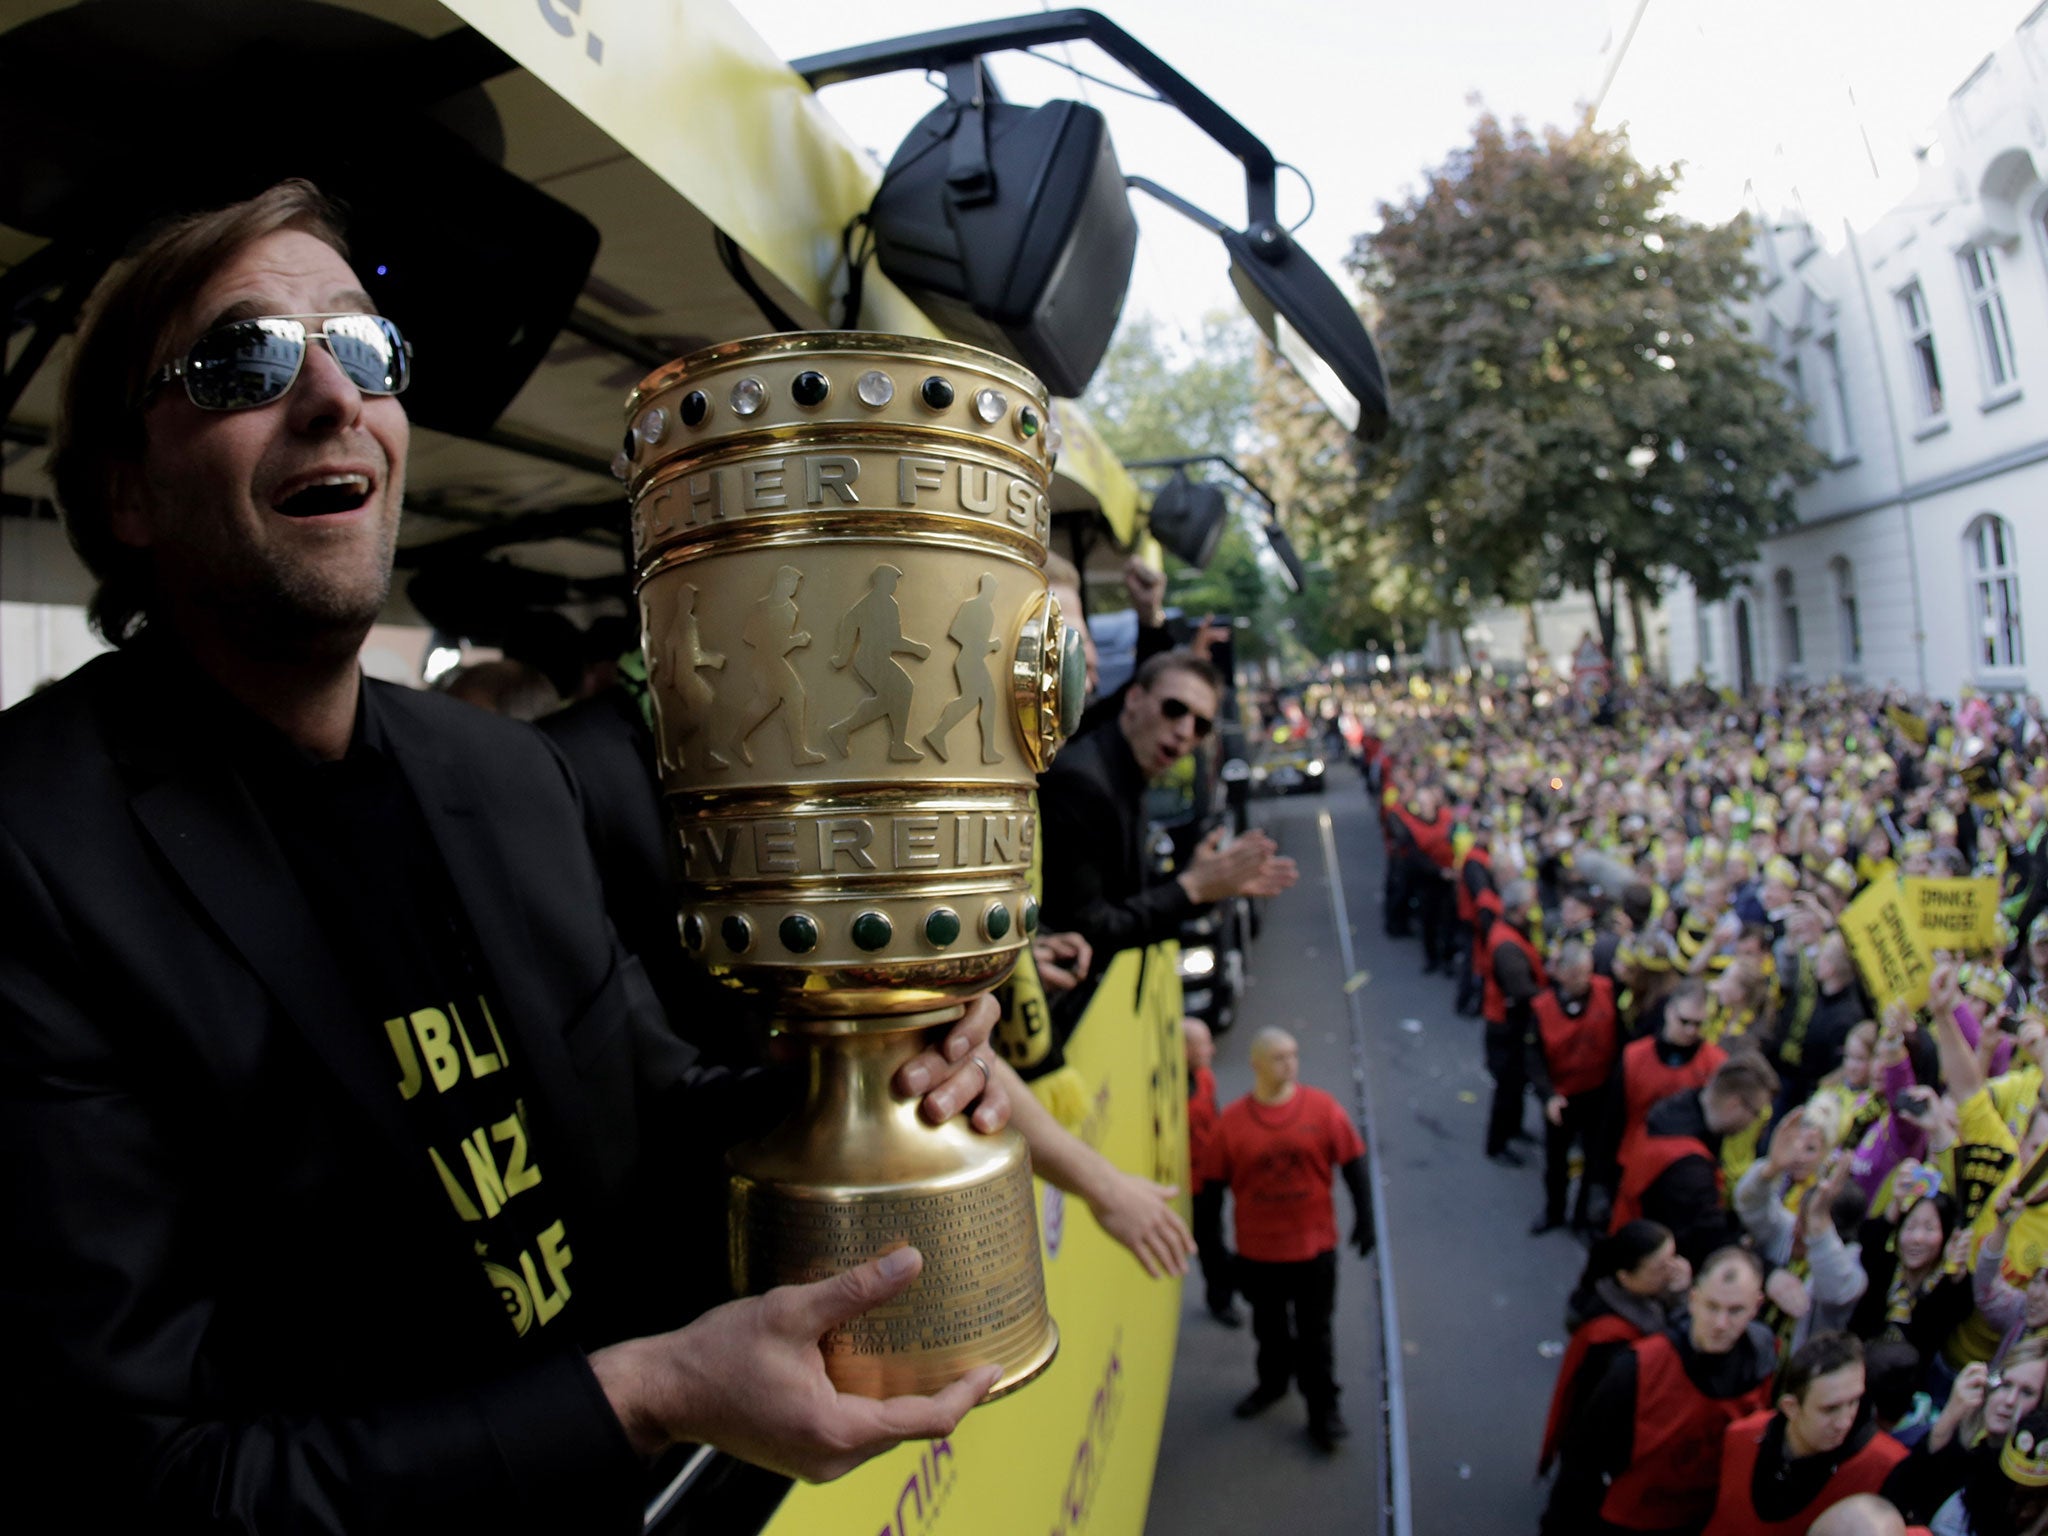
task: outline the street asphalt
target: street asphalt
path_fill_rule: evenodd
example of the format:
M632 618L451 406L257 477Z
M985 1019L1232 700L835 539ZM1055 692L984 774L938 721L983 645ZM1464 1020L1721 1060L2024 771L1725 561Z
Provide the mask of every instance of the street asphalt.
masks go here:
M1249 1091L1248 1043L1260 1028L1278 1024L1300 1041L1303 1077L1355 1110L1354 1059L1358 1061L1381 1155L1388 1247L1401 1329L1414 1536L1513 1536L1534 1531L1543 1496L1533 1474L1562 1332L1562 1307L1585 1252L1567 1233L1526 1234L1542 1203L1537 1149L1521 1170L1490 1164L1481 1153L1490 1082L1482 1066L1480 1022L1455 1016L1450 982L1422 975L1418 942L1384 937L1380 894L1384 859L1378 826L1357 774L1339 768L1327 793L1259 803L1254 816L1302 866L1299 885L1265 905L1264 929L1251 954L1252 991L1236 1025L1219 1043L1216 1073L1222 1103ZM1284 1532L1286 1536L1366 1536L1378 1530L1384 1497L1377 1264L1343 1249L1334 1339L1351 1439L1329 1458L1309 1445L1298 1394L1249 1423L1234 1420L1229 1409L1253 1384L1251 1336L1211 1321L1193 1275L1185 1289L1183 1326L1147 1528L1148 1536L1201 1532ZM1342 961L1320 818L1326 814L1352 933L1353 966ZM1363 1023L1355 1059L1346 984L1355 986ZM1350 1232L1349 1197L1338 1190L1340 1234ZM1530 1103L1524 1118L1534 1133L1540 1118Z

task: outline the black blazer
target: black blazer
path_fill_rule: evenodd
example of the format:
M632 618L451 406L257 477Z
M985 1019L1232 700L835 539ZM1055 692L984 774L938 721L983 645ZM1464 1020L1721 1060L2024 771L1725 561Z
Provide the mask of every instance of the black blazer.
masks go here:
M606 919L571 777L539 733L440 697L366 683L466 912L506 1016L498 1022L530 1073L536 1146L569 1216L575 1338L515 1337L405 1117L385 1053L348 1004L343 967L220 744L195 730L177 668L158 655L109 655L0 718L0 1404L5 1485L31 1509L61 1509L64 1528L269 1531L636 1530L642 1475L584 1358L589 1347L676 1322L713 1295L723 1244L718 1182L678 1174L733 1132L678 1107L694 1080L637 964L625 959ZM744 1119L746 1094L714 1097Z
M1143 804L1146 780L1114 721L1067 743L1038 783L1043 842L1042 865L1044 922L1047 930L1082 932L1096 953L1091 972L1102 972L1115 952L1178 937L1182 920L1199 909L1176 880L1149 882L1143 844L1147 826Z

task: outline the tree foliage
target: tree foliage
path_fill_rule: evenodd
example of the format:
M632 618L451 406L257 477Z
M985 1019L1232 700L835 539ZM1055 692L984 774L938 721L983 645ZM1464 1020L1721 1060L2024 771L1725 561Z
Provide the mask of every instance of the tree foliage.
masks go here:
M1210 316L1187 347L1174 348L1154 317L1140 314L1122 324L1089 387L1085 403L1106 444L1124 461L1216 454L1233 455L1241 450L1252 423L1252 400L1248 385L1258 341L1248 319Z
M1637 163L1623 134L1580 124L1537 134L1482 115L1473 138L1404 203L1381 205L1379 230L1356 241L1351 262L1377 311L1377 335L1394 393L1394 428L1367 468L1366 518L1356 502L1334 508L1332 538L1352 545L1369 572L1398 557L1441 604L1526 601L1570 586L1592 594L1612 654L1617 586L1653 596L1672 571L1683 572L1708 599L1725 593L1734 569L1755 557L1760 539L1792 522L1794 491L1822 462L1803 434L1801 410L1771 374L1739 311L1753 285L1747 221L1701 226L1666 210L1676 172Z

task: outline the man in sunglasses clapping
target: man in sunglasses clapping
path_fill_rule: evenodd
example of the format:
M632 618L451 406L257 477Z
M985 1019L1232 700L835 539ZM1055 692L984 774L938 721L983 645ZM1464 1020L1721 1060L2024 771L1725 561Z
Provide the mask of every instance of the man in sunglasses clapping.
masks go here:
M72 540L99 583L91 614L114 650L0 719L0 1139L0 1409L11 1497L36 1528L344 1532L638 1532L649 1457L679 1441L705 1442L792 1476L832 1478L906 1438L946 1435L998 1374L985 1366L933 1397L876 1402L839 1395L825 1376L818 1338L910 1285L922 1261L907 1248L833 1278L704 1311L725 1258L719 1147L768 1122L767 1082L697 1070L608 924L569 769L538 733L442 697L364 681L356 657L389 592L408 448L409 347L349 268L330 208L310 185L293 183L162 230L103 283L80 324L51 466ZM906 1064L895 1086L936 1122L970 1107L982 1130L1002 1124L1008 1103L977 1058L996 1013L982 998L939 1050Z
M1274 896L1296 883L1297 869L1263 830L1252 830L1226 844L1223 828L1209 835L1173 879L1153 882L1145 849L1144 789L1214 731L1223 682L1212 664L1186 650L1172 650L1146 659L1127 690L1117 718L1069 742L1040 781L1045 923L1053 931L1079 931L1092 947L1097 977L1115 952L1177 937L1182 921L1203 906L1235 895ZM1060 1001L1076 1018L1092 992L1092 980Z

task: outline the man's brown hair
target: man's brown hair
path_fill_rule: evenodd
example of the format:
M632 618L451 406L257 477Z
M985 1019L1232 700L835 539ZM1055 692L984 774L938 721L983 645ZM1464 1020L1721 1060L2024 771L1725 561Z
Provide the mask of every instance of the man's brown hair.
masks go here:
M1134 678L1134 686L1149 692L1158 680L1169 673L1178 672L1192 676L1205 683L1221 698L1225 686L1221 672L1213 663L1185 648L1177 648L1150 656L1138 669Z
M289 228L314 236L347 258L339 210L306 180L282 181L251 199L212 211L182 217L155 229L108 272L85 307L64 384L49 462L66 531L82 561L99 581L88 612L95 629L112 644L124 645L142 633L151 597L147 553L122 544L111 531L116 473L140 463L147 442L142 412L147 381L170 360L171 325L221 266L253 241Z
M1707 1091L1722 1099L1738 1096L1749 1099L1760 1094L1767 1098L1775 1098L1780 1088L1780 1081L1777 1073L1761 1055L1753 1050L1740 1050L1733 1054L1717 1068L1707 1086Z

